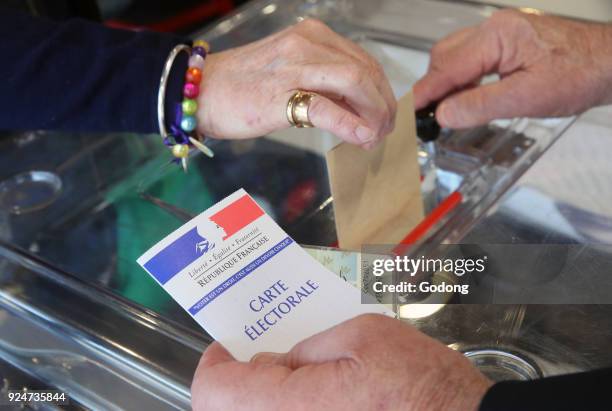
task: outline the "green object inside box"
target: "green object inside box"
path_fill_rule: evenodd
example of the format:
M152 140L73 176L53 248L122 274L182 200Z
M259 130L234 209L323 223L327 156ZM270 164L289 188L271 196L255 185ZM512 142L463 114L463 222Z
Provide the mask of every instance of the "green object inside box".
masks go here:
M124 195L112 199L117 215L117 274L117 288L120 294L133 301L156 311L161 311L169 304L173 304L171 297L136 262L137 258L152 246L185 222L154 204L143 199L133 190L124 190ZM212 197L205 182L205 178L195 167L185 174L178 168L167 173L147 190L148 194L161 199L186 211L197 214L213 205Z

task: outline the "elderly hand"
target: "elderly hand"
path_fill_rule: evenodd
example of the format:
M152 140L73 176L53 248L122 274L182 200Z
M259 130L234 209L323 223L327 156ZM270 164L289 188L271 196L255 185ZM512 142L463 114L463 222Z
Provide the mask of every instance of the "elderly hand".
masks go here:
M410 326L393 319L378 315L364 315L341 324L301 342L286 354L260 354L248 363L236 361L218 342L210 345L201 359L192 384L192 404L194 410L350 410L456 410L475 411L491 382L475 369L463 355L426 336Z
M441 125L453 128L465 128L483 124L497 118L561 116L576 114L596 105L612 103L612 26L579 22L553 17L532 15L513 10L502 10L477 27L468 28L451 35L434 46L428 73L414 86L416 109L427 106L431 102L443 99L437 110L437 118ZM483 76L492 73L500 74L501 81L481 86L477 85Z
M218 138L241 138L256 137L290 126L286 116L287 103L297 89L319 93L312 102L309 111L310 120L315 126L328 131L349 142L370 147L393 129L396 109L396 102L389 84L380 65L357 45L335 33L322 23L315 20L307 20L264 39L241 47L223 52L210 54L207 59L202 78L198 116L200 132Z

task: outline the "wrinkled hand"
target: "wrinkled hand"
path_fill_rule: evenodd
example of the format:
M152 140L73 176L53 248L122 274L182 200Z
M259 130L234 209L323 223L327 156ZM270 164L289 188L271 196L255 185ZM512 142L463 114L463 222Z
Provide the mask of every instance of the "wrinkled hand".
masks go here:
M357 45L335 33L321 22L314 20L306 20L298 24L264 39L235 49L209 55L204 69L200 95L198 116L200 132L218 138L244 138L260 136L290 126L286 116L287 102L296 90L312 91L321 94L312 101L309 111L310 120L315 126L328 131L349 142L370 147L393 129L397 102L380 64Z
M498 118L562 116L576 114L596 105L612 103L612 26L577 22L554 17L532 15L513 10L502 10L477 27L468 28L451 35L433 46L429 71L415 86L415 105L417 109L444 98L436 114L441 125L453 128L465 128L483 124ZM500 74L501 80L487 85L477 86L483 76L492 73Z
M200 360L192 385L192 403L194 411L211 410L367 410L464 410L469 411L476 410L491 382L476 370L465 357L407 325L393 319L379 315L364 315L343 323L297 344L288 354L258 354L250 363L236 361L218 342L210 345Z

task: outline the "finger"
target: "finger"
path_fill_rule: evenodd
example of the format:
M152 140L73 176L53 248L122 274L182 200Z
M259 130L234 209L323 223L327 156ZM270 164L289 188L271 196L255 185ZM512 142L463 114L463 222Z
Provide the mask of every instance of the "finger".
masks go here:
M383 136L393 131L397 109L397 101L388 78L381 64L372 57L368 56L369 62L365 63L370 67L369 72L376 88L378 89L387 106L388 115L387 116L387 120L382 131L381 132Z
M338 47L343 51L349 54L354 58L360 61L370 68L375 85L383 97L391 114L389 123L386 132L392 131L397 107L397 102L391 86L382 66L374 57L369 54L359 45L345 38L334 33L334 37L330 36L326 38L326 44L332 47ZM335 43L330 42L332 38L336 40Z
M217 380L216 378L208 378L213 366L230 362L235 360L223 346L217 342L212 342L207 348L203 354L196 369L191 385L192 401L192 406L194 410L205 409L209 408L209 402L210 398L208 395ZM207 390L206 395L202 395L203 387ZM218 398L222 397L220 394Z
M207 349L201 359L191 384L192 406L194 410L227 410L244 409L255 410L278 409L276 390L290 374L291 370L285 367L263 366L256 364L236 361L219 343L213 343ZM251 400L248 404L243 403L246 396ZM254 391L260 395L253 396Z
M364 49L359 45L352 41L338 34L323 23L317 20L309 19L303 23L303 29L319 42L329 47L345 53L364 64L371 69L375 84L385 100L392 115L391 118L394 119L397 104L393 91L380 63Z
M361 147L367 150L371 149L377 146L380 142L382 137L385 137L388 133L392 131L394 126L395 120L392 124L391 130L387 131L387 130L383 131L379 138L375 138L373 141L367 142L363 144L360 144ZM351 107L350 105L345 102L341 99L336 99L330 98L331 101L342 109L345 110L354 115L356 115L355 111Z
M376 141L376 137L375 132L368 127L362 119L329 99L321 95L317 95L312 100L308 112L309 119L315 127L325 130L350 143L360 145L369 144Z
M436 117L442 127L457 128L467 128L485 124L496 119L504 119L524 116L545 115L551 110L547 106L547 101L541 94L535 94L529 91L542 84L533 84L530 76L524 73L517 73L499 81L474 88L455 94L442 101L437 110Z
M314 64L302 68L302 72L296 88L317 92L323 94L332 93L341 97L357 114L375 134L375 139L382 137L392 115L386 102L368 74L359 67L345 64Z
M420 109L433 102L437 101L453 92L481 79L485 75L494 71L501 59L501 52L496 33L490 30L479 30L469 33L465 33L462 41L449 48L445 47L432 49L431 62L427 74L414 85L415 109Z
M279 47L282 52L295 57L297 65L285 66L277 75L280 84L289 84L292 90L298 89L317 92L328 97L334 96L336 100L346 102L368 128L374 132L374 142L385 135L392 121L395 107L390 108L382 94L375 84L372 73L365 66L346 54L309 40L304 33L286 33ZM284 107L290 96L283 93L275 97ZM285 120L279 116L276 128L287 124Z
M450 34L435 44L432 50L431 54L437 56L448 54L455 48L461 48L465 42L467 42L470 37L476 35L479 26L474 26L462 29ZM420 90L420 82L416 82L414 93L415 110L425 107L434 100L427 99L427 95ZM432 71L436 69L432 67L431 59L428 71ZM474 85L466 86L464 87L469 87Z
M434 48L439 53L443 53L455 48L455 47L460 46L473 35L478 30L478 26L473 26L462 29L450 34L442 39L434 45L433 52Z

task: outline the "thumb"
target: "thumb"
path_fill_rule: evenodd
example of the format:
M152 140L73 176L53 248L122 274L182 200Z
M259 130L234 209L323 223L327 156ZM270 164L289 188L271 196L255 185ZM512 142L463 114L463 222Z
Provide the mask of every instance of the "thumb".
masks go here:
M206 381L206 375L210 368L218 364L232 361L236 361L233 357L222 345L215 341L207 347L199 362L194 374L191 387L192 398L201 400L201 396L192 394L199 392L200 387L203 386L203 382ZM198 409L201 407L192 404L194 409Z
M367 341L373 338L391 324L397 326L396 320L377 314L365 314L339 324L312 336L295 345L288 353L276 360L276 364L281 363L290 368L295 369L307 365L337 361L343 359L351 359L369 349Z
M532 87L522 79L520 73L498 81L459 92L448 97L441 102L436 113L436 117L441 126L449 128L461 129L483 125L495 119L504 119L531 115L539 110L538 96L528 90Z
M363 120L349 109L340 105L324 96L320 95L316 95L313 99L308 110L308 117L315 127L328 131L347 142L359 145L370 145L376 142L376 136L373 130L368 127Z
M208 346L200 360L198 366L198 370L205 369L224 362L236 361L234 357L219 343L215 341Z

